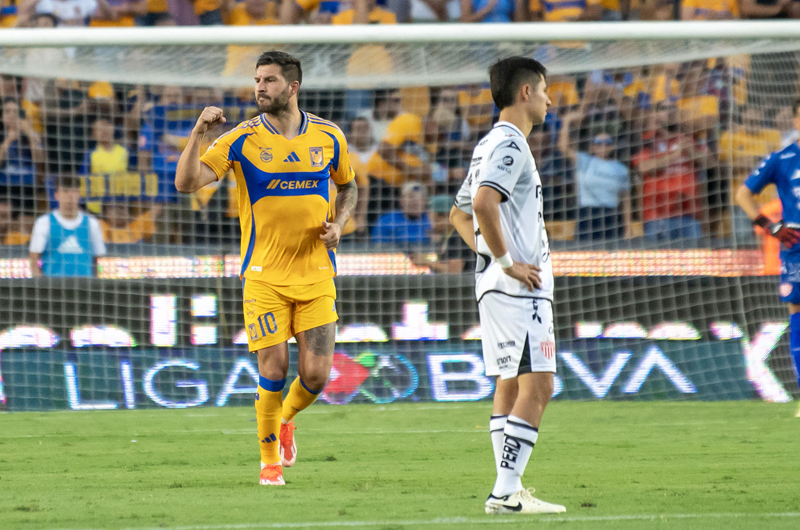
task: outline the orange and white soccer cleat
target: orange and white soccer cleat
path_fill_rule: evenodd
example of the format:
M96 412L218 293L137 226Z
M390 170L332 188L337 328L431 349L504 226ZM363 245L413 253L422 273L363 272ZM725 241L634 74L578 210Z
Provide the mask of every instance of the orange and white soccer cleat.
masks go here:
M288 424L281 424L279 443L279 453L281 458L281 462L284 467L290 467L296 462L297 450L294 431L297 428L292 420Z
M261 463L260 480L260 485L277 485L281 486L286 484L283 478L283 469L281 464L276 464L268 465Z

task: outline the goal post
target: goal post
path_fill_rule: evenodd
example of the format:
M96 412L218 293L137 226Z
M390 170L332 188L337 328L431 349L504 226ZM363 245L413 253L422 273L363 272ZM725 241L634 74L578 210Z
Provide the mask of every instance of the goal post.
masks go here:
M321 400L329 403L475 400L489 397L494 383L484 376L470 255L452 241L446 218L453 197L470 168L472 148L498 117L488 87L488 66L506 56L536 57L548 68L549 118L527 138L541 177L556 280L557 399L741 399L790 400L798 385L787 346L787 311L778 300L776 243L756 233L732 200L734 191L767 154L798 140L792 126L791 105L800 95L800 25L790 21L543 23L350 26L6 29L0 32L0 93L4 114L0 142L13 137L0 164L0 294L7 303L0 307L0 406L13 410L215 406L249 403L256 375L242 315L238 196L232 175L188 197L177 194L173 184L176 161L203 106L220 105L229 121L206 141L259 114L252 96L254 61L268 48L295 54L304 65L300 107L343 128L362 193L372 193L365 217L355 219L336 256L339 323L333 377ZM33 278L27 251L32 223L56 205L55 188L64 176L75 176L81 185L81 208L100 219L107 248L92 278ZM400 150L421 170L406 176L381 157L383 143ZM421 231L417 240L380 222L384 215L400 212ZM768 188L758 199L774 213L774 191ZM423 177L422 190L402 184ZM385 191L390 201L373 200Z

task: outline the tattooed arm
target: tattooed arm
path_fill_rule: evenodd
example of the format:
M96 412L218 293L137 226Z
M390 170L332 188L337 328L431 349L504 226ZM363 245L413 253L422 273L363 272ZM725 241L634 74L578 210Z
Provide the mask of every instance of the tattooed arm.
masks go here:
M352 215L356 207L358 200L358 187L355 178L346 184L342 185L337 185L337 194L335 206L336 216L334 220L343 230Z
M347 184L341 185L337 185L337 194L335 206L336 216L332 223L328 222L323 223L324 232L320 237L328 250L332 250L338 246L339 240L343 229L354 212L358 199L358 188L355 179L351 179Z

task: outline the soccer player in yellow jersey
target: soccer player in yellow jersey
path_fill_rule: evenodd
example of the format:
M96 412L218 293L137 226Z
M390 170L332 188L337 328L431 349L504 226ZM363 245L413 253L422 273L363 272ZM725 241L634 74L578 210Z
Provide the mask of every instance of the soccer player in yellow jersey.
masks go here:
M183 193L191 193L220 178L232 167L236 176L242 238L241 243L244 317L251 351L258 353L259 384L255 401L261 457L261 485L284 485L283 468L295 464L294 416L313 403L328 381L333 360L336 314L334 281L336 271L335 250L342 231L357 204L357 189L344 135L335 124L298 109L297 96L302 80L301 62L285 52L267 51L256 61L255 96L260 114L219 137L201 157L199 148L206 131L225 122L221 108L205 107L178 162L175 185ZM298 373L284 401L283 394L289 363L287 340L293 336L298 340ZM329 179L336 184L335 218L331 219Z

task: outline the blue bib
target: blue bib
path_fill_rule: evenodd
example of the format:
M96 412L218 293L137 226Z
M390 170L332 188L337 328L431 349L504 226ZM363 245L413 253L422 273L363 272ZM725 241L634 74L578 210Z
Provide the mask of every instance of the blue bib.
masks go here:
M43 269L44 275L50 277L93 277L93 261L94 257L90 231L89 216L84 215L81 223L73 230L66 229L59 223L55 215L50 213L50 237L47 245L42 255Z

